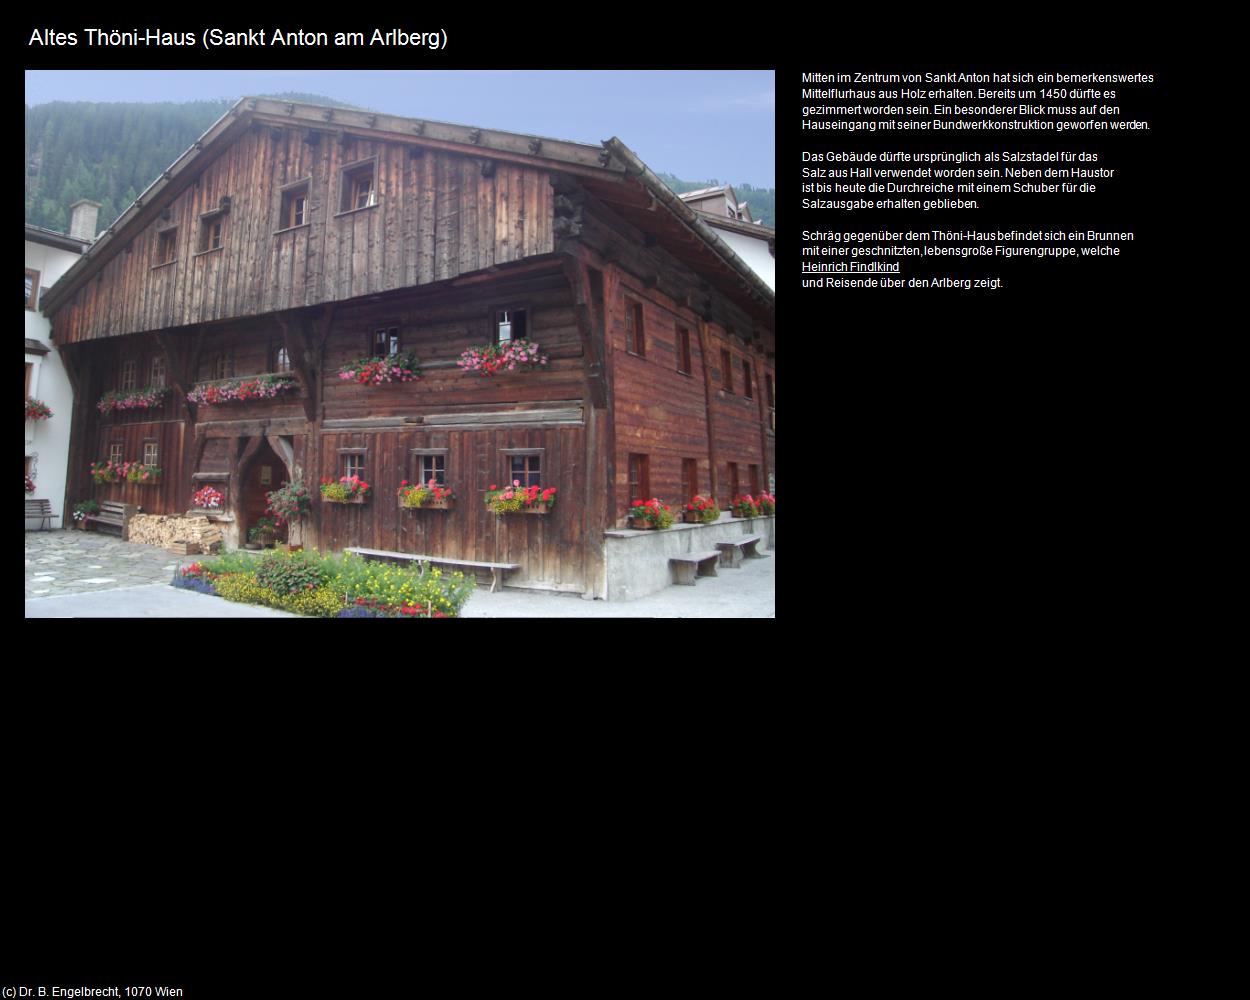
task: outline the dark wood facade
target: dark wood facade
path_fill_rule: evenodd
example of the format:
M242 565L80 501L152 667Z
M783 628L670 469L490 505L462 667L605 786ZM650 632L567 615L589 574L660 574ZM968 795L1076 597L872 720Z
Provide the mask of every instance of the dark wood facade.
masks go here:
M261 480L300 476L310 486L343 473L345 456L356 456L375 492L365 505L315 504L303 541L330 551L351 545L521 564L509 583L588 593L601 590L603 530L622 526L631 491L630 456L646 456L651 495L683 504L693 468L699 490L729 505L731 462L746 492L752 468L762 489L775 469L775 438L765 390L776 385L772 298L751 287L699 228L617 158L591 147L352 113L267 101L244 101L124 216L88 260L52 289L50 316L76 392L70 474L71 496L131 500L148 512L181 513L205 481L224 488L240 540L255 514ZM456 367L462 350L494 339L497 311L525 309L528 336L551 359L545 368L484 378ZM496 517L481 502L488 487L508 480L508 460L518 452L539 457L543 483L560 491L551 514ZM397 331L401 351L419 355L424 376L416 382L366 388L337 378L338 367L371 353L377 329ZM209 406L186 403L186 394L198 380L272 372L288 364L299 393L265 401ZM454 511L402 510L395 495L401 481L419 479L421 455L438 453L459 499ZM124 460L139 460L154 443L165 478L158 486L92 485L87 469L119 445ZM124 369L143 387L155 371L174 389L160 410L99 415L94 404L107 390L119 388ZM204 220L220 223L221 246L205 249ZM723 389L722 351L732 360L733 388ZM744 370L751 370L751 398L744 394Z

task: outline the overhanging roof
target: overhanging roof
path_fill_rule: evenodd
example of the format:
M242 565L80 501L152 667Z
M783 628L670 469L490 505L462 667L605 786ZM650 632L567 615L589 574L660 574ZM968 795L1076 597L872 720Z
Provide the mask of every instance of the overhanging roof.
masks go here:
M776 297L756 273L617 138L606 140L599 146L505 131L248 96L239 100L141 194L44 296L44 310L51 315L135 235L146 226L191 183L196 175L252 124L302 127L321 132L342 133L538 167L576 176L584 186L642 231L654 234L663 249L709 278L721 291L744 304L758 317L770 316Z

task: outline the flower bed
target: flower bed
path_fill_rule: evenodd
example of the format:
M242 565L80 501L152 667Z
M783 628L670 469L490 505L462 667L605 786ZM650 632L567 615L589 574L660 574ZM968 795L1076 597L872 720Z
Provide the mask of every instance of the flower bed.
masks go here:
M47 405L41 401L29 397L25 397L25 419L37 421L53 417L53 413Z
M123 392L115 391L106 392L96 404L99 412L104 415L115 410L119 411L151 409L162 406L166 395L170 392L169 387L149 386L139 390Z
M409 484L407 480L402 481L401 486L397 492L400 507L407 509L436 509L449 510L454 508L455 494L451 488L439 486L436 480L432 479L425 485Z
M548 363L547 356L539 354L538 344L522 340L514 340L498 344L490 344L471 347L463 353L457 364L463 370L485 376L491 376L503 371L530 370Z
M444 575L436 566L422 575L419 568L370 562L352 554L325 556L305 550L293 553L270 553L258 559L235 553L200 561L176 572L171 585L243 603L252 603L315 617L413 617L446 618L457 617L476 586L473 577L458 572Z
M761 493L757 499L757 504L762 515L775 515L775 496L768 493Z
M269 399L298 390L299 384L293 375L262 375L195 385L186 397L189 402L207 405L218 405L226 403Z
M385 358L368 357L358 359L338 369L338 378L363 385L379 385L391 383L401 383L419 380L421 375L419 358L414 354L409 353Z
M500 489L493 483L485 498L486 505L498 516L514 512L541 514L546 514L555 504L556 487L544 488L540 486L521 487L518 480L514 480L511 486Z

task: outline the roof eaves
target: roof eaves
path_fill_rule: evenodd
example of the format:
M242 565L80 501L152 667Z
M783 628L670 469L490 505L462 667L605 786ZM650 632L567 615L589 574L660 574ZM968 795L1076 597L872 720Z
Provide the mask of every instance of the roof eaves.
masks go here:
M751 291L771 308L775 308L775 293L741 257L712 230L702 214L692 209L677 195L628 148L617 137L603 141L604 147L626 164L629 174L637 178L657 200L715 251L738 275Z

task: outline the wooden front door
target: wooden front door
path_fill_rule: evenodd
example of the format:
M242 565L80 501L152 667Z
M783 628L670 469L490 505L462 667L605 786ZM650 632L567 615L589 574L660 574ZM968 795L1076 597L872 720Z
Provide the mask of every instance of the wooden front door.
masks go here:
M247 541L247 531L266 515L266 494L279 488L289 478L285 465L266 440L262 443L253 458L244 479L241 509L244 521L240 526L240 545ZM285 538L285 526L278 528L276 537Z

